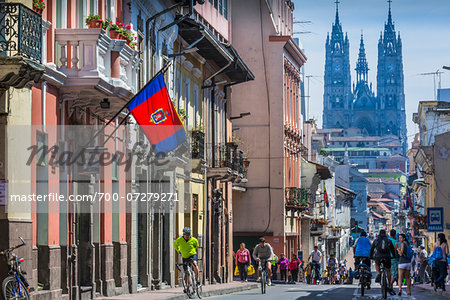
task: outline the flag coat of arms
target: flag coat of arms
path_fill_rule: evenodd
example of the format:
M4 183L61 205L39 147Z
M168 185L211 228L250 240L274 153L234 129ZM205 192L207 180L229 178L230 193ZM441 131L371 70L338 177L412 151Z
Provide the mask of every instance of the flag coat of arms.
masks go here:
M156 153L166 153L176 148L181 144L186 141L186 136L184 127L172 103L165 84L163 74L160 74L148 84L138 93L130 104L128 104L128 109L142 129L144 133L152 145Z

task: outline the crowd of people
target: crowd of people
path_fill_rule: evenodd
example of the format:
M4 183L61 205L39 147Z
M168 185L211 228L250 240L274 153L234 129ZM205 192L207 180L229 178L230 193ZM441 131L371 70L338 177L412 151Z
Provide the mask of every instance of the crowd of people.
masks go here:
M258 265L261 260L265 263L269 279L267 284L271 285L271 280L278 280L284 283L295 283L305 279L309 283L318 282L331 284L336 283L351 283L354 278L359 278L359 266L366 265L370 274L371 260L375 260L375 268L377 275L374 282L379 283L381 275L380 266L383 266L387 276L388 290L392 295L397 294L394 290L394 284L398 286L398 295L401 295L403 286L406 285L408 295L411 295L411 283L431 283L435 290L440 289L444 290L450 264L450 257L448 244L445 235L441 233L437 235L437 241L430 256L423 245L415 249L410 241L410 237L402 233L398 234L393 228L387 236L386 230L381 230L375 238L370 239L364 231L360 233L360 237L353 243L353 252L355 260L355 269L347 268L346 261L338 261L332 252L325 264L325 268L321 271L321 265L323 256L317 245L309 255L305 264L295 253L289 256L282 253L277 256L273 251L271 245L265 242L264 238L260 238L259 243L251 251L247 249L245 244L241 243L235 254L236 271L240 277L241 281L247 281L249 266L255 267L259 281ZM316 274L316 278L311 277L311 273Z
M266 269L269 277L268 284L270 286L273 279L281 282L294 284L305 279L310 279L313 268L315 269L318 276L317 280L324 282L322 283L333 283L338 280L340 275L346 279L352 278L353 270L346 268L346 260L338 262L332 253L327 262L327 267L322 275L320 272L321 268L320 265L322 261L322 254L316 245L307 260L308 262L306 265L295 253L289 257L283 253L276 255L273 250L270 244L266 243L264 238L260 238L259 243L251 251L247 249L245 243L241 243L239 248L235 253L235 274L239 276L241 281L247 282L248 278L248 270L252 267L257 270L257 281L260 280L258 268L259 262L262 261L266 264ZM331 275L334 276L332 282L329 279ZM306 281L310 284L310 280Z
M355 262L356 277L358 277L358 270L361 263L368 267L370 272L370 260L374 258L377 275L375 282L379 283L381 278L380 267L382 265L386 272L388 280L388 290L392 295L396 294L393 288L395 282L398 287L398 295L402 295L402 288L405 283L407 287L407 294L411 296L411 289L412 279L420 283L426 282L427 267L431 264L432 268L431 282L435 290L440 289L445 290L446 279L448 274L447 270L448 266L449 250L447 241L443 233L438 234L436 243L433 252L429 257L424 245L420 246L418 250L414 250L407 236L403 233L397 234L396 230L392 229L388 237L385 230L380 230L379 234L372 243L365 232L361 232L360 236L356 241L353 248L354 252Z

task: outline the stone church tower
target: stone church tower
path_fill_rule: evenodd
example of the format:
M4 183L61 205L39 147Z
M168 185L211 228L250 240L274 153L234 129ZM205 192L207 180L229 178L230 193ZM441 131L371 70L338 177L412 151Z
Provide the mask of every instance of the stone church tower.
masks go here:
M406 131L406 120L402 52L402 45L400 34L397 35L392 19L390 1L389 6L388 19L379 41L378 46L377 87L377 96L372 89L372 85L368 81L368 66L363 38L361 37L358 59L356 65L356 82L351 90L351 80L349 56L349 41L347 35L343 33L339 18L338 6L336 6L336 18L332 28L331 38L327 35L324 83L324 97L323 128L348 128L355 127L361 129L366 136L379 136L392 135L397 136L402 144L404 153L406 153L407 142Z
M347 128L349 125L351 114L350 114L352 94L351 93L351 78L349 56L349 42L347 34L344 35L339 19L339 14L338 7L336 7L336 15L335 22L332 29L331 38L328 33L326 44L326 57L324 83L324 99L323 122L323 128Z
M377 85L377 95L380 105L379 116L378 135L392 134L399 137L403 147L403 152L406 153L407 147L405 101L403 68L402 55L402 43L399 32L396 36L395 28L392 19L390 1L389 6L388 20L385 25L384 32L381 33L378 45Z

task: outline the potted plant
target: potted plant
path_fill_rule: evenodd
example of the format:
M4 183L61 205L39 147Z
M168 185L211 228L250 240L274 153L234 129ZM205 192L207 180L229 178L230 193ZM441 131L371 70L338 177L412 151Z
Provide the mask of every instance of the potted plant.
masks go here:
M112 22L113 21L109 18L108 18L104 21L102 21L102 28L105 30L107 30Z
M102 28L103 22L100 16L101 15L95 14L97 15L91 14L85 19L85 22L89 29L90 28Z
M120 31L123 26L123 23L118 22L114 23L111 22L109 25L109 31L111 39L120 39Z
M33 10L38 13L41 14L42 14L42 13L45 8L45 4L44 0L33 0Z

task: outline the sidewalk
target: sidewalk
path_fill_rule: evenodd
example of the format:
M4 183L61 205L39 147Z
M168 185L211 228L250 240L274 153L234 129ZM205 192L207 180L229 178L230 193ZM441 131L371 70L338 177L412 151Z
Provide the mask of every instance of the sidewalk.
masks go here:
M190 299L183 293L182 288L170 288L166 289L134 294L129 294L111 297L100 297L95 299L104 300L148 300L179 300ZM242 283L240 282L230 282L232 283L220 284L216 284L203 286L202 293L203 297L208 297L221 295L234 293L252 289L256 289L259 285L253 282Z
M434 294L445 297L446 299L450 299L450 291L445 291L445 292L440 289L438 289L435 293L433 286L432 288L430 284L417 284L412 287L415 288L421 289Z

